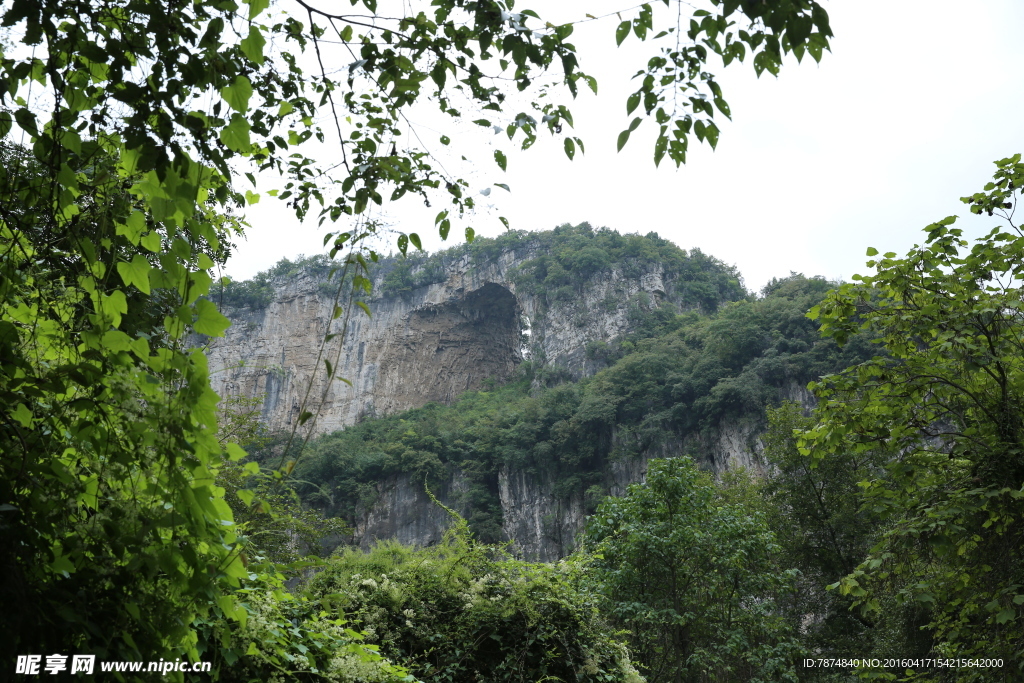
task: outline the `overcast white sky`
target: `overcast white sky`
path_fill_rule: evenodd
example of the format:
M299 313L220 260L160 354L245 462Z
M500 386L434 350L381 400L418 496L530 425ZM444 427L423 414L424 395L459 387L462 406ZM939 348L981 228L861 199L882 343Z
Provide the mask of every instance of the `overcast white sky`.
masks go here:
M615 137L627 124L624 99L631 90L628 78L643 65L653 49L631 39L618 51L614 44L615 17L579 25L574 36L584 70L599 78L600 96L585 91L573 105L577 134L585 140L587 152L570 163L559 140L545 137L529 152L516 153L503 135L487 140L477 132L449 127L440 132L426 113L420 131L429 144L442 132L470 144L461 152L481 160L472 177L482 188L499 181L512 186L511 195L495 188L471 223L480 235L497 236L503 229L496 216L506 215L515 229L540 230L583 221L625 232L657 232L686 250L695 247L739 268L749 289L758 290L773 277L795 272L844 279L864 270L866 247L902 253L921 240L924 225L954 213L970 234L978 235L997 221L972 217L958 198L981 189L992 176L992 161L1024 150L1024 94L1019 70L1024 61L1024 4L1017 0L948 1L940 0L834 0L826 3L836 38L819 66L810 60L788 63L777 77L756 78L748 61L717 72L734 119L719 121L722 135L716 152L694 142L686 165L677 171L667 158L657 170L652 162L652 135L638 131L621 154L615 152ZM266 197L247 214L252 226L225 271L236 279L248 278L284 257L321 252L323 231L311 219L306 226ZM546 19L558 22L629 8L632 1L534 0L515 9L534 8ZM399 208L390 216L398 229L421 233L430 249L458 243L456 230L443 246L432 227L435 209ZM502 173L492 162L490 144L509 152L508 172Z

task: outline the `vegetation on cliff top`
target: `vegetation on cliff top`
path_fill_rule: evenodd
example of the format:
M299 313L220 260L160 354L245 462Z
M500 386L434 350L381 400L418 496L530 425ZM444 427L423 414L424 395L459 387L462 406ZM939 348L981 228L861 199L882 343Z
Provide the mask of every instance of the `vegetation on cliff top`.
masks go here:
M624 278L636 280L647 272L661 272L672 290L669 294L684 307L712 312L724 303L747 296L737 270L695 248L687 252L652 232L645 234L621 234L608 228L593 229L587 222L574 226L566 224L547 231L533 232L510 230L494 238L481 238L431 254L413 252L381 258L372 271L378 285L372 294L385 297L406 295L418 288L445 281L452 265L468 258L471 268L491 263L506 254L514 254L520 262L509 271L509 279L523 292L540 297L542 301L567 301L576 298L587 281L616 269ZM273 267L243 282L225 278L220 288L215 288L211 298L227 308L264 309L273 299L275 286L301 274L320 284L324 291L333 293L334 287L328 283L334 263L324 254L294 260L282 259Z

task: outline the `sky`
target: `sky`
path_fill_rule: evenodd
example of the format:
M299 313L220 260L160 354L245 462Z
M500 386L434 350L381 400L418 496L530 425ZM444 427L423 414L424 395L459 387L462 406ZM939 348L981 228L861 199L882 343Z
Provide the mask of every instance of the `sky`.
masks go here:
M615 149L616 136L629 123L625 108L631 75L643 66L654 49L631 38L615 49L616 16L578 24L573 35L583 70L598 77L599 95L584 91L570 107L587 152L568 161L560 141L544 134L532 149L520 153L506 139L472 127L457 128L426 111L412 114L413 123L432 151L442 152L433 141L446 132L477 165L458 169L480 188L494 188L469 221L480 236L496 236L504 230L497 216L506 216L513 228L538 231L585 221L624 232L655 232L686 250L697 248L739 269L749 290L758 291L770 280L793 272L847 280L855 273L866 273L866 248L903 253L922 240L924 226L955 213L967 235L979 235L998 224L997 219L973 217L958 198L981 190L992 176L994 160L1024 151L1024 89L1019 84L1024 55L1024 4L1016 0L987 0L972 3L937 0L825 0L835 38L821 62L788 60L777 78L767 74L758 79L749 61L715 69L733 118L717 117L722 136L715 151L693 139L686 164L677 170L669 160L653 166L653 124L642 126L619 154ZM283 258L321 253L324 230L313 219L304 224L267 196L247 212L250 227L223 272L238 280L248 278ZM520 0L515 9L532 8L547 20L557 23L629 9L631 1ZM421 234L427 251L460 243L456 231L442 244L432 224L436 210L413 204L391 208L385 217L399 230ZM506 173L492 162L492 146L509 154ZM654 21L674 22L659 2ZM258 190L275 186L275 178L262 178ZM495 182L510 185L511 194L492 187Z

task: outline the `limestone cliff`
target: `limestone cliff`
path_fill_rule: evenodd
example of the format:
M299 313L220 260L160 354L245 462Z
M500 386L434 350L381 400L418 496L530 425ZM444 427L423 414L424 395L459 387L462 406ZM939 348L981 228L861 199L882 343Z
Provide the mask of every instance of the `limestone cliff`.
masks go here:
M505 381L525 358L533 358L546 365L567 369L575 378L591 372L585 352L589 341L611 341L629 331L628 303L640 293L647 308L678 300L663 269L655 266L629 277L616 267L583 281L572 299L563 300L521 291L512 277L519 267L537 256L538 245L529 243L484 260L465 254L443 261L443 280L392 296L379 296L366 300L373 317L358 310L351 316L347 331L330 341L318 365L319 346L328 333L341 333L343 317L332 321L332 299L319 277L306 272L273 281L274 299L263 308L226 310L233 323L223 338L214 340L208 352L214 389L223 396L264 397L262 419L270 430L289 429L298 418L306 391L313 400L324 394L325 360L339 358L338 375L352 384L336 381L327 389L324 404L307 403L307 409L317 413L315 433L329 432L353 424L365 416L389 414L434 401L447 403L464 392L480 388L485 380ZM380 291L386 271L376 277L374 291Z

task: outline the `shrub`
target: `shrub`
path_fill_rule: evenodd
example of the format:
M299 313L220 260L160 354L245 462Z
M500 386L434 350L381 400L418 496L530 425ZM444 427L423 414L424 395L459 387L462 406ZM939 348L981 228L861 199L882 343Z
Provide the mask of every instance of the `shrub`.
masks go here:
M599 616L595 597L585 585L586 561L580 558L549 565L514 561L497 548L478 544L470 538L466 521L458 520L438 546L417 551L394 542L379 543L369 554L350 549L333 559L329 567L309 582L307 591L337 616L350 620L384 656L403 663L417 678L436 682L477 681L524 683L545 680L642 683L624 647Z

